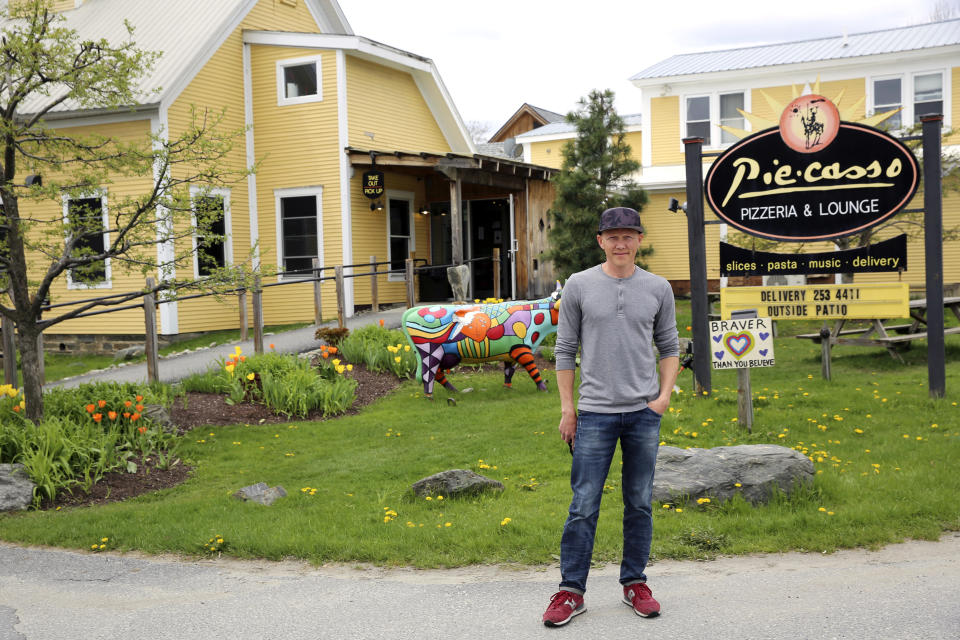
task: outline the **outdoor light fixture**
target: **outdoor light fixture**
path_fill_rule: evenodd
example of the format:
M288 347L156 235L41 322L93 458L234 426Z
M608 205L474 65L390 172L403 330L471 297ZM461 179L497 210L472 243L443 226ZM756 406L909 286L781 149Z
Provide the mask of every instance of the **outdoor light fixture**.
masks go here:
M428 205L424 205L420 207L419 212L422 215L428 215L430 212Z
M685 202L681 205L678 200L678 199L671 197L667 209L673 213L677 213L679 209L682 209L685 214L686 210L687 203Z
M383 211L384 207L382 201L378 200L370 203L370 210L378 212Z

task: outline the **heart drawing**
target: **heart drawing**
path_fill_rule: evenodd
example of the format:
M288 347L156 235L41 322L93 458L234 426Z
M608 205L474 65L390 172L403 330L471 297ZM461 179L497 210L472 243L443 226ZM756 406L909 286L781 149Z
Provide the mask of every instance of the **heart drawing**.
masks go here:
M759 332L759 336L761 340L766 340L769 336L770 334L767 332Z
M750 333L744 332L738 334L731 332L724 335L724 343L726 347L736 359L740 359L750 351L754 347L754 342Z
M719 352L714 352L714 354L717 360L722 360L722 358L725 352L723 351L717 351Z
M712 336L714 341L718 343L720 343L722 339L722 336Z
M759 354L762 356L766 356L768 352L768 349L761 349L760 351L759 349Z

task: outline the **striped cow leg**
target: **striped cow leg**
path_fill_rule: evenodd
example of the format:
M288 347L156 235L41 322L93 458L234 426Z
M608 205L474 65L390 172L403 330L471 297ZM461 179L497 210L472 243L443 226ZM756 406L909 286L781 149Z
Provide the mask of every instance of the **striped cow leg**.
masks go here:
M542 391L547 391L546 383L542 380L538 367L535 365L533 353L530 348L524 345L519 345L510 350L510 356L519 364L525 368L533 381L537 384L537 388Z
M424 342L416 345L421 361L421 374L425 398L432 399L433 394L434 382L443 375L439 365L443 356L443 349L441 344L436 343Z
M436 373L435 380L449 390L453 392L459 392L449 381L446 377L443 369L439 367Z

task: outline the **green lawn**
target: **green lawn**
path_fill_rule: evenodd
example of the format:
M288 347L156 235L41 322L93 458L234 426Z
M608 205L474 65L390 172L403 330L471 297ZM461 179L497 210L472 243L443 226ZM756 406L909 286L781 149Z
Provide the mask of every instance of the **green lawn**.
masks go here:
M196 468L185 485L109 506L0 515L0 539L83 549L107 536L109 549L202 554L211 536L222 536L224 553L244 557L299 557L315 562L358 562L425 567L508 562L539 564L554 561L569 500L569 452L556 433L559 406L556 392L541 394L521 371L511 391L501 388L502 374L455 371L450 378L457 386L474 388L449 407L443 388L432 403L423 399L413 381L358 414L322 422L220 427L190 432L178 454ZM906 367L879 349L836 347L832 383L820 379L819 345L783 336L775 341L777 367L752 370L756 415L752 436L736 425L736 373L713 372L714 396L694 399L690 372L682 373L680 394L662 424L662 439L667 445L701 447L750 443L774 443L802 450L814 459L817 475L812 489L758 508L737 499L724 505L655 504L654 558L690 558L724 554L800 550L831 551L841 547L874 546L909 538L936 539L943 531L960 529L960 406L960 338L948 336L947 397L936 401L928 398L924 343L906 353ZM467 500L413 499L408 486L422 477L450 468L470 468L505 483L503 495ZM615 457L602 510L594 555L598 561L617 561L620 545L619 459ZM291 495L268 508L230 498L235 489L258 481L283 485ZM687 322L681 313L681 335Z

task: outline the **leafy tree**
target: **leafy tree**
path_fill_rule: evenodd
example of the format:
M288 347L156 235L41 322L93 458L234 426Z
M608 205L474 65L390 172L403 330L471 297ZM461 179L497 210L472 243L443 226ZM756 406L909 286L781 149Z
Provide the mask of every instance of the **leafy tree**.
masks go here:
M626 143L624 122L614 109L614 92L594 90L578 102L578 109L568 114L566 120L577 127L577 137L565 144L562 150L563 162L560 171L553 178L556 194L550 213L552 224L549 234L551 249L547 257L554 262L557 277L565 278L573 273L603 262L605 256L595 240L600 213L607 208L621 206L630 207L640 211L647 201L647 193L629 177L639 169L639 163L630 157L631 147ZM652 248L644 245L638 255L644 256L652 254Z
M161 276L155 291L175 289L183 284L166 277L175 267L192 263L194 233L203 243L215 243L216 211L204 205L191 212L191 185L203 192L247 176L246 169L232 169L227 157L239 132L222 135L216 132L223 115L195 112L192 125L174 137L163 132L134 142L97 135L82 135L46 122L60 105L72 109L120 110L146 101L140 85L151 71L159 54L136 48L131 25L124 43L82 39L52 8L51 0L23 0L0 5L0 171L0 294L10 295L0 303L3 321L16 323L28 418L39 420L43 414L38 336L52 326L102 305L119 305L140 298L146 291L117 294L108 299L44 310L54 282L68 274L75 281L102 280L108 259L114 272L132 269ZM117 180L143 185L140 193L122 196L120 188L110 194L106 217L98 206L100 194ZM242 269L211 269L202 286L214 288L238 277ZM30 174L42 176L42 184L25 179Z

